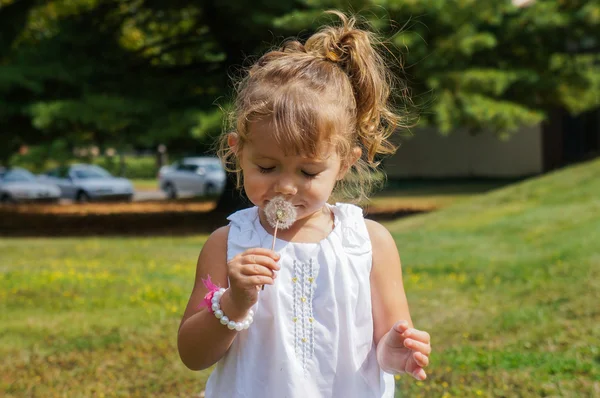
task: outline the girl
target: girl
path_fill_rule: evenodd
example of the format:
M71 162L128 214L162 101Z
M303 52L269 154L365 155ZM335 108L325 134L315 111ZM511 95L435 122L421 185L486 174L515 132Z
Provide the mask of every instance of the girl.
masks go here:
M394 374L407 373L419 380L424 380L431 350L429 334L413 328L402 281L400 260L393 238L381 224L364 219L360 208L350 204L328 204L332 194L348 198L361 198L367 191L376 167L375 156L395 151L387 139L401 120L389 109L390 78L370 33L354 27L354 21L337 12L343 26L323 28L302 44L294 40L279 50L266 53L252 68L239 87L234 116L235 132L224 135L221 144L221 158L237 175L239 184L255 206L230 215L230 224L215 231L204 245L198 259L195 284L180 326L178 337L179 355L186 366L196 371L217 364L206 385L206 397L394 397ZM274 229L267 221L263 208L275 197L284 197L296 209L297 217L289 229L281 230L271 251ZM210 280L227 289L214 288Z

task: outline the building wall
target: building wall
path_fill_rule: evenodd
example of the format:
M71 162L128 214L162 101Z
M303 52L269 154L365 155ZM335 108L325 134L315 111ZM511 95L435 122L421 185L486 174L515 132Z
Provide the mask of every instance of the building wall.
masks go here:
M395 155L385 160L384 167L389 178L436 177L517 177L538 174L543 171L542 132L540 126L523 128L506 140L502 140L492 133L484 132L473 136L463 130L454 132L444 137L432 128L415 129L412 136L402 137L400 147Z

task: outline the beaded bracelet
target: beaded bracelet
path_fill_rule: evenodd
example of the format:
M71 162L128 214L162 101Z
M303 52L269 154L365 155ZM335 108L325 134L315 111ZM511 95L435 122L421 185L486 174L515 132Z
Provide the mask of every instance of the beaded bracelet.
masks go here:
M253 310L250 310L248 316L244 321L240 322L236 322L229 319L223 312L220 307L220 300L223 294L227 290L224 288L220 288L219 290L215 291L211 299L211 309L216 318L219 319L220 323L227 326L231 330L242 331L240 330L248 329L253 320L254 313Z

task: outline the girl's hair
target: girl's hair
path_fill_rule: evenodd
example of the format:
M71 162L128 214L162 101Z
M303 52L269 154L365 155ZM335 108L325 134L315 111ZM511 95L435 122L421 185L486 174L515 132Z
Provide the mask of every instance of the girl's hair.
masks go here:
M404 120L392 110L390 96L394 80L383 58L375 47L379 43L372 32L355 28L356 19L335 11L328 11L341 19L341 26L327 26L320 29L303 44L296 40L286 42L281 48L264 54L249 70L248 74L239 84L234 108L230 114L227 132L234 131L238 137L238 151L249 140L249 124L259 121L269 121L273 127L273 136L280 147L288 153L314 157L321 153L323 143L333 144L346 167L352 161L353 149L358 146L362 151L361 157L350 169L345 178L336 185L333 193L336 199L359 201L366 198L377 180L383 181L382 174L377 178L378 155L392 154L397 149L388 139ZM228 171L236 173L238 189L242 184L242 174L238 158L227 144L227 134L222 135L219 145L219 155Z

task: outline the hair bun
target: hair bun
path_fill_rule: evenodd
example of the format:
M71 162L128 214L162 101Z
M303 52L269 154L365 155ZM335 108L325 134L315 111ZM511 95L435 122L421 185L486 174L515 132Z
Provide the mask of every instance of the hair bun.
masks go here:
M339 61L341 57L340 56L336 54L336 52L330 50L326 52L325 58L327 59L334 62L338 62Z

